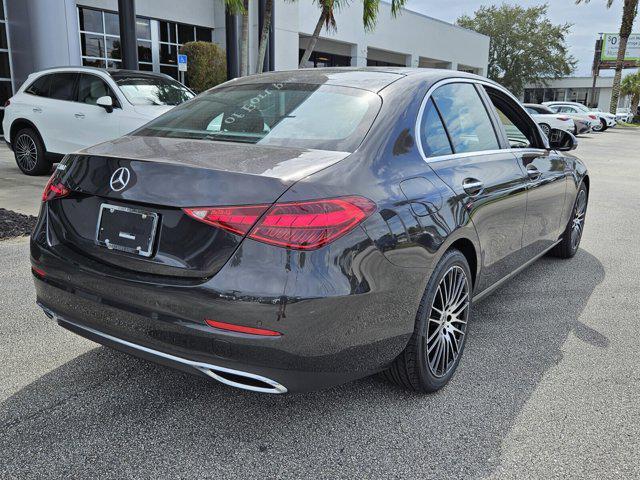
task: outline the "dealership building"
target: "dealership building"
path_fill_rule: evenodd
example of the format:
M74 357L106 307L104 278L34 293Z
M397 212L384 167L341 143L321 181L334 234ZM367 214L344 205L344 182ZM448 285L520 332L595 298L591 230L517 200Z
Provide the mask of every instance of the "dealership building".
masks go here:
M85 65L107 68L122 68L118 0L0 0L0 107L24 81L30 73L54 66ZM490 37L405 9L395 18L391 17L390 4L382 1L374 32L365 32L362 23L362 3L356 2L336 13L337 33L324 30L306 67L341 66L406 66L449 69L486 74ZM178 78L177 54L182 44L195 40L212 41L226 50L231 73L237 70L237 56L240 31L240 17L226 14L223 0L119 0L135 6L135 24L139 69L165 73ZM266 70L284 70L297 68L303 51L316 25L320 11L313 1L274 0L273 27L266 62ZM250 0L249 22L250 70L255 71L264 0Z
M584 76L582 77L565 77L553 80L549 80L545 85L538 85L534 84L526 85L522 98L525 103L540 103L550 101L568 101L581 103L585 105L594 106L598 107L600 110L608 112L610 108L613 84L613 76L604 77L600 76L596 78L595 94L592 99L593 76ZM620 96L618 103L619 107L630 107L630 97L626 96Z

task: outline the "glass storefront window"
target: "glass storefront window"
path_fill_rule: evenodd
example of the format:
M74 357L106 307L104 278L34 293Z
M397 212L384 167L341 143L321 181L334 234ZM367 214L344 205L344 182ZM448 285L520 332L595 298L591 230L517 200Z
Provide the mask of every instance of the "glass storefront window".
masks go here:
M177 56L180 48L184 43L195 40L202 41L212 41L212 29L209 28L138 17L136 21L136 30L139 66L139 70L162 72L178 79ZM101 68L121 68L121 53L119 19L116 13L84 7L78 7L82 56L83 65ZM159 40L156 33L155 44L152 39L154 30L159 33Z
M82 7L78 7L79 15L79 23L81 31L87 31L100 33L104 33L104 29L102 17L102 12L97 10L89 9Z
M395 63L377 60L369 59L367 59L367 66L382 66L382 67L386 66L401 67L405 67L406 65Z
M136 21L136 30L137 38L141 40L151 40L151 23L149 19L139 18Z
M105 33L110 35L119 36L120 34L119 19L118 15L113 13L105 12L104 15L105 29Z
M317 68L326 67L349 66L351 65L351 57L323 52L313 51L308 62L303 68ZM305 50L300 48L299 53L299 60L301 60Z

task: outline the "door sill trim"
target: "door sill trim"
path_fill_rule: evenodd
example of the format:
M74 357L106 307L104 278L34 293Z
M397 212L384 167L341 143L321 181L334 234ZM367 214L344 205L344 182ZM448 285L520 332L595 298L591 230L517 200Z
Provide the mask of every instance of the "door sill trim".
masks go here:
M562 241L558 239L556 242L546 249L504 277L474 296L472 302L477 303L483 300L490 294L498 288L507 281L525 269L546 254L558 244Z

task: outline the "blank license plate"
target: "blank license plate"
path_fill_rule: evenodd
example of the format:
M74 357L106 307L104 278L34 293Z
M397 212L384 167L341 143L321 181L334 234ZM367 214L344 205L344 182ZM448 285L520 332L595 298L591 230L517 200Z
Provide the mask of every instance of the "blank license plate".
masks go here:
M152 256L153 246L158 219L157 213L102 203L98 220L96 240L101 245L107 248L132 253L146 257Z

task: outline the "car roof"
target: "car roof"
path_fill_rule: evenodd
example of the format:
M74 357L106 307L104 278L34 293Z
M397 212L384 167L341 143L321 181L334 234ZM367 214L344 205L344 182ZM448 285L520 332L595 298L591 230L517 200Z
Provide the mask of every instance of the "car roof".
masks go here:
M30 75L35 75L48 74L58 72L85 72L96 73L108 76L121 78L129 76L157 78L168 78L172 79L174 78L163 73L136 70L116 69L105 69L96 67L84 66L62 66L58 67L53 67L34 72Z
M169 75L162 73L146 71L137 70L115 69L107 69L107 72L115 79L125 78L130 77L145 78L164 78L168 79L175 80L174 78Z
M378 92L393 83L406 77L419 77L432 83L449 78L466 78L481 79L486 82L494 83L484 77L454 70L423 68L397 67L334 67L332 68L311 68L285 71L271 72L234 79L232 82L239 84L287 83L322 84L357 88L374 92Z
M544 105L555 104L570 105L575 106L579 106L586 107L585 105L578 102L566 101L549 101L547 102L543 102Z

